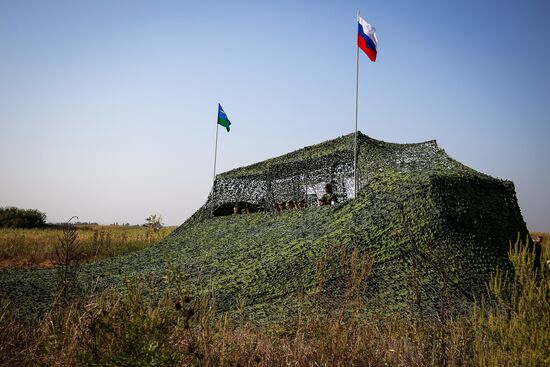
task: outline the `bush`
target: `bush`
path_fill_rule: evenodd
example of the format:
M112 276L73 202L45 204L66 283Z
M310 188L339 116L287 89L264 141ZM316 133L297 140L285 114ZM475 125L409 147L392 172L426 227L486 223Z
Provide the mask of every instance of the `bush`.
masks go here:
M473 346L475 359L474 364L480 366L548 366L550 362L550 349L548 348L550 340L550 270L546 265L547 255L543 253L541 261L542 265L536 273L533 269L535 258L534 252L531 247L518 241L510 249L509 256L514 268L514 274L510 275L498 271L488 284L488 297L477 303L473 313L473 322L476 338Z
M21 209L14 207L2 207L0 210L0 227L17 228L32 228L44 226L46 222L46 214L35 209Z

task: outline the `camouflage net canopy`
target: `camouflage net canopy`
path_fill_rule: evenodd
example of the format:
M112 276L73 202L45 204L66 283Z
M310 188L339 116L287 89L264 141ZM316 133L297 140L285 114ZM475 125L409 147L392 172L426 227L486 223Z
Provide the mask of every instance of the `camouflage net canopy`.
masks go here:
M139 272L161 287L171 287L162 280L168 269L180 270L188 275L187 286L192 294L213 293L220 311L244 309L249 318L258 321L284 319L304 311L311 299L336 305L349 295L352 270L347 259L365 254L371 261L372 270L364 283L356 290L368 311L413 316L437 315L443 304L450 313L465 310L485 289L486 282L497 267L505 270L510 269L507 253L509 242L528 235L511 182L499 180L473 170L452 159L433 141L417 144L394 144L378 141L360 134L358 164L362 188L356 198L330 206L272 212L210 217L211 199L173 233L159 244L135 253L83 266L78 273L81 284L93 284L95 289L122 288L125 278ZM333 181L337 193L343 197L349 192L345 183L352 177L353 134L246 167L233 170L217 176L216 206L238 201L259 204L272 194L272 200L295 200L307 194L307 188ZM55 288L55 270L20 270L0 270L0 296L11 298L14 303L31 312L46 308Z
M315 206L325 192L325 185L329 183L333 186L334 192L341 201L349 200L354 197L354 147L355 135L351 134L333 140L309 147L245 167L235 169L217 176L213 191L209 196L204 208L227 214L232 212L221 208L236 206L249 206L270 212L274 202L300 201L305 200L308 206ZM359 174L359 190L366 183L367 173L373 172L377 173L389 169L407 172L430 169L437 167L451 169L457 167L457 163L451 159L438 148L435 141L413 144L391 144L369 138L358 132Z

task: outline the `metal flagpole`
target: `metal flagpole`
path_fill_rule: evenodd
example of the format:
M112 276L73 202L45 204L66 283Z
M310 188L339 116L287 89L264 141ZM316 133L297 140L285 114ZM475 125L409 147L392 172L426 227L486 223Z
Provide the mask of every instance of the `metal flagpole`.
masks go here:
M359 78L359 46L357 43L356 48L356 87L355 110L355 126L354 149L354 166L353 164L354 170L354 197L357 197L358 187L358 180L357 165L358 161L357 152L358 123L358 100ZM357 23L359 20L360 13L358 9L357 14Z
M211 215L214 216L215 195L215 190L216 170L217 151L218 137L219 124L216 120L216 129L215 148L215 152L213 174L212 198Z

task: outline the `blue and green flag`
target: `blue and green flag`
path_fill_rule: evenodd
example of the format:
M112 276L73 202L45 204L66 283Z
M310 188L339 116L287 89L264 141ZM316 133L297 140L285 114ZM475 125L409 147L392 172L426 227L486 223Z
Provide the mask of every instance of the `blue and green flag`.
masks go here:
M230 127L231 123L228 118L221 105L219 103L218 105L218 114L217 123L222 126L226 128L228 133L230 131Z

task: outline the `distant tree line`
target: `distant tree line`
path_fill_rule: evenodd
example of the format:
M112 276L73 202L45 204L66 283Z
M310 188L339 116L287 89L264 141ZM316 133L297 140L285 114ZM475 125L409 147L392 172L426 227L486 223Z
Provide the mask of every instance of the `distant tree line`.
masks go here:
M0 227L15 228L32 228L44 226L46 223L46 214L38 210L34 209L21 209L14 207L0 207Z

